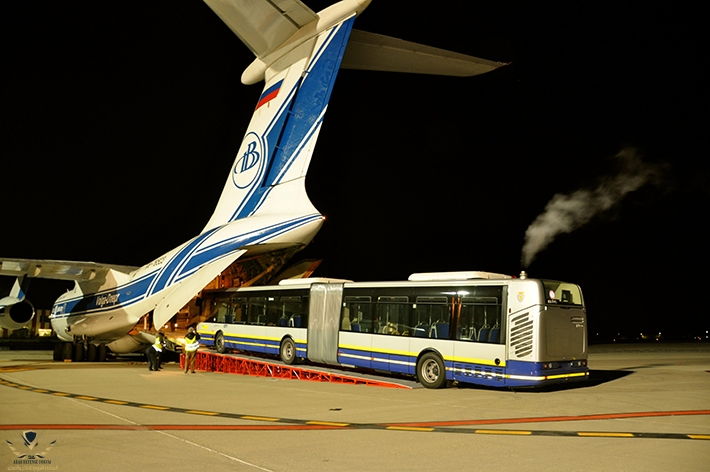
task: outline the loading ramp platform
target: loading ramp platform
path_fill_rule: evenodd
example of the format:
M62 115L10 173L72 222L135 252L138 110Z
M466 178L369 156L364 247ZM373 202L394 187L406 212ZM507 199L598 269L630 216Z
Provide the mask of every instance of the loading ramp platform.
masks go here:
M325 367L311 366L291 366L275 361L270 362L266 360L238 354L220 354L212 351L198 350L196 354L195 368L200 371L225 373L275 378L356 385L375 386L379 387L411 389L421 387L416 381L393 378L385 378L373 375L350 372L345 372ZM185 356L180 354L180 368L185 369Z

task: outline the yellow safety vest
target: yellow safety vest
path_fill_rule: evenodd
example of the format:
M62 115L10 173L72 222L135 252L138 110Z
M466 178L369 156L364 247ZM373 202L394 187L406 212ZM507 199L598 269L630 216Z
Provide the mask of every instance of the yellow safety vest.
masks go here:
M154 348L158 353L162 352L162 344L159 338L156 335L155 341L153 345Z
M188 352L195 352L199 347L199 343L197 340L197 336L193 336L195 337L191 340L186 337L185 340L186 344L185 345L185 350Z

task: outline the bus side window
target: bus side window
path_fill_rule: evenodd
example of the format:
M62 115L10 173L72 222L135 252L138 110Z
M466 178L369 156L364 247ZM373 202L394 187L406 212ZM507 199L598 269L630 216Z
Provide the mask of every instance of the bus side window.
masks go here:
M383 296L378 297L377 310L377 318L379 321L379 333L393 335L402 335L406 332L409 336L409 314L410 306L408 302L408 297L404 296Z
M345 296L343 304L343 308L341 311L341 329L345 330L344 326L346 325L345 316L348 316L350 327L350 331L359 332L373 332L373 323L371 297L367 296Z

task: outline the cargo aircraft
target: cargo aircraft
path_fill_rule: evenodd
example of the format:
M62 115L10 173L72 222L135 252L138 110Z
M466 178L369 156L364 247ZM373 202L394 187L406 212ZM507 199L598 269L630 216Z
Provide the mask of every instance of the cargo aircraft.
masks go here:
M156 335L140 329L145 316L152 314L152 325L160 328L209 283L231 265L254 258L265 257L284 262L310 242L325 220L312 204L305 191L305 177L323 121L338 68L469 76L494 70L504 64L353 29L354 20L372 0L343 0L315 13L299 0L204 0L207 4L257 57L242 74L243 84L264 84L250 121L214 212L202 231L192 239L140 267L68 261L0 258L0 275L16 278L8 293L0 293L0 326L7 329L17 329L29 323L36 312L26 297L28 282L35 277L74 281L74 287L56 299L50 317L53 330L62 341L55 350L55 361L65 358L103 360L108 349L117 354L133 352L151 343Z

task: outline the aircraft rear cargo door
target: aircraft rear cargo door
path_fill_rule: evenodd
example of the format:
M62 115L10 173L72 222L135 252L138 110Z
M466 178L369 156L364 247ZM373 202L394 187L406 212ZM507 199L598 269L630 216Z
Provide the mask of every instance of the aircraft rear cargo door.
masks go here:
M340 309L342 304L343 284L335 284L313 283L311 287L309 310L308 335L308 358L311 362L338 365L337 355L338 344Z

